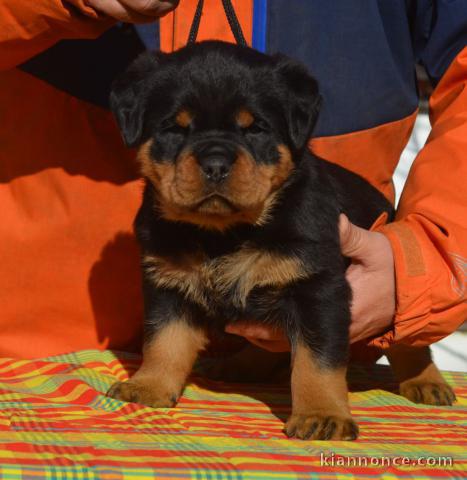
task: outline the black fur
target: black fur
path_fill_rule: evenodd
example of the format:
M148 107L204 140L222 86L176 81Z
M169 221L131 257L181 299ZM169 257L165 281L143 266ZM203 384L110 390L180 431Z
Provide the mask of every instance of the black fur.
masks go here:
M146 333L148 339L163 325L184 313L193 323L207 323L223 330L225 323L245 318L280 326L285 329L293 346L299 338L305 341L324 365L335 368L347 362L351 293L345 275L347 260L339 253L338 218L342 211L357 225L368 229L383 211L393 214L393 208L384 197L360 177L315 156L306 147L317 117L321 100L316 82L301 65L283 56L267 56L251 49L218 42L205 42L186 47L172 54L147 54L137 60L125 75L116 81L111 98L112 107L128 146L137 146L153 138L151 153L156 161L174 159L188 143L194 151L212 139L221 144L238 145L247 150L259 164L273 165L278 162L277 145L286 145L292 154L295 169L282 187L279 200L272 209L269 221L265 225L239 224L224 231L207 230L192 223L173 222L162 217L157 211L158 197L153 185L147 181L142 205L135 222L136 233L143 253L175 258L202 250L210 260L234 252L246 242L256 248L299 258L308 274L306 278L279 288L257 287L251 291L244 308L233 305L229 294L222 296L210 291L208 310L186 298L176 289L155 288L147 273L143 271ZM244 106L254 113L256 121L251 128L239 129L228 120L238 106ZM197 125L186 130L174 124L173 117L182 107L196 113Z

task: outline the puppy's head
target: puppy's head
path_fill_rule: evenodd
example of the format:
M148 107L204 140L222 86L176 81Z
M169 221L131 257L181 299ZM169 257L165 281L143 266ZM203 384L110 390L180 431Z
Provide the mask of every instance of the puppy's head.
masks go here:
M115 81L111 95L111 106L127 145L139 147L139 158L143 174L153 185L157 194L159 213L168 220L193 223L205 228L223 230L240 223L260 224L265 221L278 191L292 176L301 152L305 147L318 114L320 99L316 82L302 66L283 56L267 56L251 49L220 42L204 42L186 47L172 54L157 53L145 54L137 59L125 74Z

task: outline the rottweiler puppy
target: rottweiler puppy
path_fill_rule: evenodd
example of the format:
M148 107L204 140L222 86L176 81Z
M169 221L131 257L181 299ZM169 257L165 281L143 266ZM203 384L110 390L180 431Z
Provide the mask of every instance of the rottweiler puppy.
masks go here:
M286 330L292 351L291 373L292 413L284 429L288 436L306 439L356 439L359 430L349 411L346 378L348 352L351 292L344 273L349 262L340 253L338 218L343 211L354 224L368 229L382 212L393 215L393 208L383 196L360 177L314 156L307 146L321 103L317 82L302 65L282 55L269 56L249 48L215 41L192 44L173 53L146 53L135 61L126 73L115 81L110 103L128 147L138 147L138 158L145 181L143 201L134 224L142 255L145 322L145 340L142 365L130 381L113 385L108 395L156 407L171 407L176 403L199 352L206 346L208 329L224 329L225 323L247 318Z

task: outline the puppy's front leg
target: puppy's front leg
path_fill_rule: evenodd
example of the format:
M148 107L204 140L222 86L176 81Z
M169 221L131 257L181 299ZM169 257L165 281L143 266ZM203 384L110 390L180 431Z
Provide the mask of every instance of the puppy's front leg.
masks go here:
M161 407L171 407L175 405L183 390L187 378L191 371L198 354L206 346L207 338L204 329L193 323L194 318L185 301L175 292L158 290L153 297L154 304L150 311L146 308L146 339L143 349L143 362L139 369L129 381L116 383L108 391L107 395L120 400L139 403L156 408Z
M314 279L296 286L291 297L294 301L294 318L287 323L295 325L289 331L292 348L292 376L291 381L292 403L292 413L286 424L285 432L288 436L303 439L330 440L354 440L358 435L358 428L351 415L348 403L348 393L346 379L346 369L348 345L348 325L350 320L349 303L349 288L344 278L336 281L328 282Z
M354 440L358 434L358 428L351 416L348 404L348 399L346 379L346 367L339 367L335 368L322 366L308 346L299 342L295 347L293 356L291 386L292 396L292 414L287 422L285 431L288 436L303 439L330 440Z

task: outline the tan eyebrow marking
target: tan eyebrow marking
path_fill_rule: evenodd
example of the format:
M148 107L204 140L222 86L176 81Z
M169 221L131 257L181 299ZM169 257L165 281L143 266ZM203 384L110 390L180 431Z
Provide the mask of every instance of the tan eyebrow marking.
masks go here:
M191 123L193 119L193 116L189 111L185 110L181 110L176 116L175 120L178 125L184 128L188 127Z
M254 120L254 115L253 117L252 113L245 109L242 109L237 112L236 119L237 124L242 128L246 128L253 124Z

